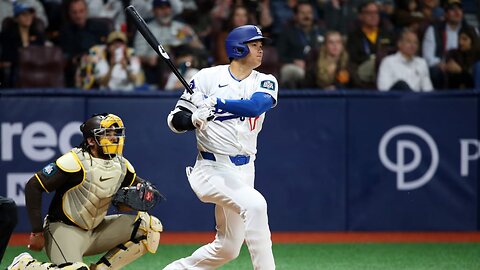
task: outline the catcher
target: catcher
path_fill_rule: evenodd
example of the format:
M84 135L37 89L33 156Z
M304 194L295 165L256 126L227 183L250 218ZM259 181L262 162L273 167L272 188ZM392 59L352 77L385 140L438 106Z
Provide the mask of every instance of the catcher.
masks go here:
M155 253L159 243L162 224L156 217L149 215L146 211L153 207L162 198L160 193L148 182L137 176L133 167L122 154L125 138L125 128L121 118L112 114L102 114L93 116L82 124L80 128L83 134L83 140L80 146L72 150L46 166L29 180L25 188L27 209L32 228L28 248L36 251L45 250L52 263L43 263L34 259L27 253L19 254L7 269L119 269L148 252ZM56 191L42 226L41 208L42 193ZM138 210L138 215L123 214L106 216L111 202L121 211ZM97 263L89 266L83 263L83 256L99 254L107 252Z

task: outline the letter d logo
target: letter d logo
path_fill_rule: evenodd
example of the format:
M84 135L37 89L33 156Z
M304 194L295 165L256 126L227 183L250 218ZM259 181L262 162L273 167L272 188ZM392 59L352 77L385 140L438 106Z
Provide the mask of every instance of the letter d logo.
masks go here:
M400 190L410 190L418 188L430 181L435 173L439 163L439 155L437 145L431 136L424 130L418 127L409 125L401 125L388 130L381 139L378 150L379 156L382 163L389 170L396 173L397 188ZM422 160L422 151L416 142L409 140L405 140L401 139L397 140L396 149L396 163L392 162L387 155L387 147L389 142L396 136L402 134L412 134L421 138L428 146L431 156L431 163L425 174L418 178L410 181L405 181L405 174L414 170L419 166ZM413 159L410 163L405 163L405 154L406 150L410 150L413 154Z

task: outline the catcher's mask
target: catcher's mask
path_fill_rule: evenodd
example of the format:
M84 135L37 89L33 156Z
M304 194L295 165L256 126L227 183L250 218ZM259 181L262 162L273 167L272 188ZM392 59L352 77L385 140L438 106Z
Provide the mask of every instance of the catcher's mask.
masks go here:
M99 114L93 116L82 124L80 127L84 138L85 143L88 137L93 137L98 145L102 148L104 154L109 155L122 155L125 138L125 128L123 122L120 117L113 114Z

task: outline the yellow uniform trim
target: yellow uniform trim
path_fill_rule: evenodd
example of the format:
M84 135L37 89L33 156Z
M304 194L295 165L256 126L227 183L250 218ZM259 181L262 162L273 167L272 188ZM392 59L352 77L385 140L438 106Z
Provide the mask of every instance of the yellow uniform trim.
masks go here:
M64 205L65 195L71 190L76 188L81 185L82 185L86 178L86 173L85 168L84 168L82 163L78 158L77 154L72 150L71 152L73 155L73 156L79 165L80 163L81 168L83 172L83 178L81 182L77 185L71 188L67 191L65 192L63 197L62 198L62 210L64 209ZM77 225L79 227L85 230L87 230L87 228L84 228L75 222L73 218L71 217L64 211L65 216L73 223Z
M124 158L126 165L128 171L132 173L135 173L136 172L132 164L125 158Z
M38 181L44 190L48 193L49 193L48 189L46 189L46 188L41 180L37 174L35 174L35 176Z
M131 172L132 174L133 172L133 177L131 183L128 185L131 186L134 182L136 177L136 173L134 168L132 164L125 158L124 158L126 165L127 171Z
M136 178L136 173L134 173L131 183L128 185L131 186L133 184Z

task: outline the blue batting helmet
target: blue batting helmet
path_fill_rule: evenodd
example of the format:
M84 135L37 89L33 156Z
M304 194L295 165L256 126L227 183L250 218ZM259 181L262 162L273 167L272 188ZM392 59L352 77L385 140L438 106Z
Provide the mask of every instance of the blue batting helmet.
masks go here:
M227 54L230 59L236 59L245 57L249 52L248 46L246 43L258 40L265 40L269 38L263 37L261 30L257 26L251 25L245 25L236 28L231 31L228 35L225 41L226 50Z

